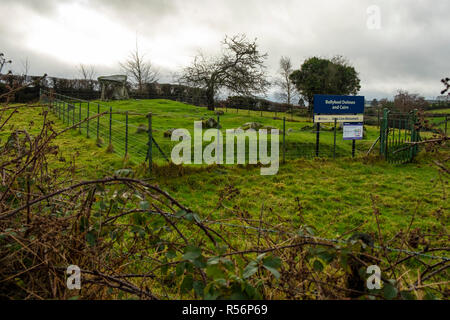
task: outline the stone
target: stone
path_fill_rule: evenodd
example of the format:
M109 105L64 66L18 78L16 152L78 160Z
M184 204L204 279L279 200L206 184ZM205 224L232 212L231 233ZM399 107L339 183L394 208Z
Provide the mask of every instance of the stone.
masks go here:
M142 133L146 133L147 131L147 126L143 124L140 124L136 130L137 135L138 134Z
M164 132L164 137L169 138L173 137L172 136L173 131L174 131L176 130L172 128Z
M202 122L203 129L204 128L208 129L213 128L220 129L221 127L219 123L213 118L208 118L210 119L204 120Z
M241 129L245 130L250 129L258 130L264 127L264 125L260 123L256 122L247 122L249 123L245 123L242 127L241 125Z

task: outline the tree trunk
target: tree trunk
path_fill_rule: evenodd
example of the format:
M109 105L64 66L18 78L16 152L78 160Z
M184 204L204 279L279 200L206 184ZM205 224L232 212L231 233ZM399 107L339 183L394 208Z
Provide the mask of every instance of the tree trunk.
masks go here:
M312 98L308 99L308 109L310 117L311 118L313 118L314 101L314 100L313 96Z
M206 94L207 102L207 106L208 110L214 111L215 110L214 103L214 90L208 89L207 88Z

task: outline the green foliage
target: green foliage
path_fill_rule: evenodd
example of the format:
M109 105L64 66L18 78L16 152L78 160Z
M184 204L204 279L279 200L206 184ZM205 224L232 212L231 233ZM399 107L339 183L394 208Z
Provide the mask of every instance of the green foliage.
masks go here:
M290 76L291 81L296 85L298 91L308 100L310 111L313 105L313 94L334 94L338 95L357 94L360 88L360 80L354 67L350 66L342 57L338 56L330 60L317 57L313 57L306 60L302 65L300 69L293 72Z

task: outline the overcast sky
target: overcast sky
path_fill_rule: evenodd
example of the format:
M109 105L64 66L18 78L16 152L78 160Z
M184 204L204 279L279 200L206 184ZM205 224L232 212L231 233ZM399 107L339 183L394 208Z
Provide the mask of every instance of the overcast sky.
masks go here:
M134 47L137 36L141 51L161 70L161 82L170 82L173 73L185 66L199 50L213 54L219 49L219 45L225 34L245 33L249 38L257 38L261 50L270 54L266 64L271 75L277 72L279 59L282 55L291 57L295 68L299 68L304 59L313 56L331 57L337 54L344 55L359 72L361 80L361 95L365 95L366 99L392 97L398 89L403 89L432 98L437 96L442 88L439 79L450 75L450 0L388 0L384 1L348 0L283 1L279 0L125 0L0 0L0 50L15 62L7 68L19 73L23 72L23 61L28 58L30 66L30 74L37 75L47 73L51 76L74 78L78 76L76 67L81 63L95 66L99 76L120 73L119 61L123 60ZM378 20L377 7L380 13Z

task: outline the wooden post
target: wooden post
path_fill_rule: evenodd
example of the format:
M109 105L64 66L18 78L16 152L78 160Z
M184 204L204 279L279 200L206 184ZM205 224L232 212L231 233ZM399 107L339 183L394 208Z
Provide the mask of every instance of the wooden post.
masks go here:
M109 118L109 145L113 144L112 143L112 107L110 107Z
M96 129L97 141L99 138L99 125L100 117L97 117L97 131ZM100 114L100 105L98 102L97 107L97 114Z
M316 126L316 157L319 157L319 151L320 135L320 123L317 123Z
M87 108L87 119L89 119L90 109L90 105L88 101ZM89 138L89 120L87 120L87 138Z
M128 152L128 111L126 111L126 120L125 137L125 157L127 156Z
M334 138L333 155L333 159L337 158L336 157L336 145L337 129L337 120L335 117L334 122Z
M148 163L149 171L151 174L152 170L152 129L152 115L150 112L148 115L147 113L148 123Z
M286 119L287 118L283 117L283 164L285 163L286 159L286 140L285 142L286 129L285 122L286 124Z
M81 122L80 124L81 120L81 106L82 102L80 100L79 107L79 124L80 122L79 127L79 131L81 134Z
M356 148L355 144L356 140L354 138L352 141L352 158L356 157L355 156L355 148Z

